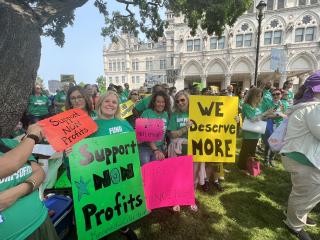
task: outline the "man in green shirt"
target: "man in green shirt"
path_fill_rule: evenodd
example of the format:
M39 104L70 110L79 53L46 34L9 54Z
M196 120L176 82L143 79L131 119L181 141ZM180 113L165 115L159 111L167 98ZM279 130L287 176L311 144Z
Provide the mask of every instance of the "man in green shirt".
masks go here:
M55 99L54 97L54 101L55 109L56 113L60 113L64 111L64 109L67 93L69 87L67 83L64 83L63 88L63 90L62 90L56 94Z
M42 94L42 90L40 86L36 84L34 91L34 92L29 98L27 112L29 124L31 124L43 119L49 117L49 113L48 108L50 103L48 98L47 96Z

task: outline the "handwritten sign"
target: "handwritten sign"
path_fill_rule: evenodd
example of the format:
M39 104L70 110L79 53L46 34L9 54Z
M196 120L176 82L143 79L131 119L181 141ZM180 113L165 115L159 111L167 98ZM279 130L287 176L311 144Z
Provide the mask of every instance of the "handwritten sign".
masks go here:
M164 129L164 123L162 119L155 119L140 118L136 119L136 126L135 124L136 130L137 140L140 142L151 142L160 141L163 139Z
M132 115L132 110L134 106L134 102L130 100L124 103L120 104L121 117L124 119Z
M56 115L38 122L43 128L45 136L54 149L58 152L62 151L73 145L88 136L97 131L97 126L95 122L89 117L87 113L80 109L72 109L65 112Z
M72 189L73 193L77 231L79 239L99 239L120 228L144 216L148 213L146 206L141 174L139 155L136 139L134 132L125 133L85 139L73 146L73 150L70 156L70 168L72 179Z
M190 96L189 112L191 120L193 124L189 129L188 136L188 154L193 156L193 160L196 162L235 162L236 140L237 124L235 118L237 116L238 102L238 97L216 96Z
M178 205L191 205L195 204L193 173L193 167L192 156L181 156L183 157L170 158L160 161L154 161L144 165L142 169L143 178L147 204L147 209L153 209L163 207Z

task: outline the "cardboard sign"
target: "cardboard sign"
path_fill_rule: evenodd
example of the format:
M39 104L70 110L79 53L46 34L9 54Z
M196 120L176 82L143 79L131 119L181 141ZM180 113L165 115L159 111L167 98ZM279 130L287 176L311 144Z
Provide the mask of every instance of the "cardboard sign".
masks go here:
M151 142L160 141L163 139L164 129L164 123L162 119L155 119L140 118L136 119L136 126L135 124L136 130L136 134L138 142Z
M62 151L73 145L88 136L97 131L97 125L88 114L84 111L80 109L72 109L65 112L55 115L51 117L38 122L43 128L45 136L54 149L58 152Z
M120 104L121 117L124 119L132 115L132 110L134 106L134 102L133 102L130 100L127 101L127 102Z
M153 161L143 166L142 171L147 204L147 209L153 209L163 207L178 205L191 205L195 204L194 184L193 177L193 165L192 156L181 156L183 157L170 158L160 161Z
M73 146L73 150L70 156L70 165L76 222L78 237L80 239L99 239L124 226L144 216L148 213L145 200L142 181L138 148L134 132L125 133L85 139Z
M189 129L188 136L188 155L192 155L195 162L235 162L236 142L237 123L235 119L238 113L238 97L216 96L190 96L189 101L189 117L193 124Z

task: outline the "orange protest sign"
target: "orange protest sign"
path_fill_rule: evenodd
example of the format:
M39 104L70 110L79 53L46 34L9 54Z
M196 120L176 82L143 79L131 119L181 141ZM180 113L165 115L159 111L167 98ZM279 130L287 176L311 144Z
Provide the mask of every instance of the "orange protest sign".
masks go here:
M43 127L44 132L45 136L54 149L58 152L62 151L73 145L88 136L97 131L97 125L86 112L80 109L73 109L66 111L49 118L43 120L38 122L39 125Z

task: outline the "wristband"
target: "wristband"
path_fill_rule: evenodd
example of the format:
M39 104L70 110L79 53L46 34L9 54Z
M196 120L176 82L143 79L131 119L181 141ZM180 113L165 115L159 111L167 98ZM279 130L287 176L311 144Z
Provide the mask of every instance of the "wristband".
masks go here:
M33 134L28 134L24 137L27 138L29 138L34 140L35 142L35 144L39 144L40 142L40 140L38 136Z

